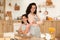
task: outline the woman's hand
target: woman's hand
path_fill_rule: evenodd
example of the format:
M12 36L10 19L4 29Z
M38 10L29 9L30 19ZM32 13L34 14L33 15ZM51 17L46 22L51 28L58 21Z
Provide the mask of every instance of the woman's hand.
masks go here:
M43 25L43 21L37 21L37 24L41 25L42 23Z
M37 22L33 21L29 24L33 25L31 24L37 24L35 23Z

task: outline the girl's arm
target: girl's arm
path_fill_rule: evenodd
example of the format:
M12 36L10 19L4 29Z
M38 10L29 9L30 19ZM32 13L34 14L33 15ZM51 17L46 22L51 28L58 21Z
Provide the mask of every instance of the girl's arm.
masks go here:
M28 33L30 28L30 24L27 24L26 29L24 32L24 34L27 34Z
M21 34L23 33L21 28L22 28L21 24L19 30L18 28L18 33L22 33Z

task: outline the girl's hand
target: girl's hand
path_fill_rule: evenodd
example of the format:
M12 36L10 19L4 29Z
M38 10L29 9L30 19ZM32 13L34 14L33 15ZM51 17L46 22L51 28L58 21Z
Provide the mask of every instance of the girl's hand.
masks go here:
M20 32L20 34L23 34L23 32Z
M23 34L23 33L20 29L18 32L19 34Z

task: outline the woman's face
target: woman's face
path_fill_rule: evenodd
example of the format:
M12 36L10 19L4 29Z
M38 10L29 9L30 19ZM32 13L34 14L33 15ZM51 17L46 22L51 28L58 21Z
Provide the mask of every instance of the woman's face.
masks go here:
M24 16L22 18L23 23L24 21L25 23L28 19Z
M32 5L31 12L34 13L36 9L36 6L34 5Z

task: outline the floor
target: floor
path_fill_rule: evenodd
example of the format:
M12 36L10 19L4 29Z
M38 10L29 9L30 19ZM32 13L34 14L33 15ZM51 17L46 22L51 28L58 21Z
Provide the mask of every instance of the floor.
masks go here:
M31 39L19 39L22 40L45 40L43 39L38 39L35 38ZM3 39L5 38L0 38L0 40L10 40L10 38L7 38Z
M0 38L0 40L10 40L10 38Z
M34 37L30 39L18 39L21 40L45 40L41 38L36 38ZM10 40L10 38L0 38L0 40ZM56 40L60 40L60 38L58 39L54 39Z

